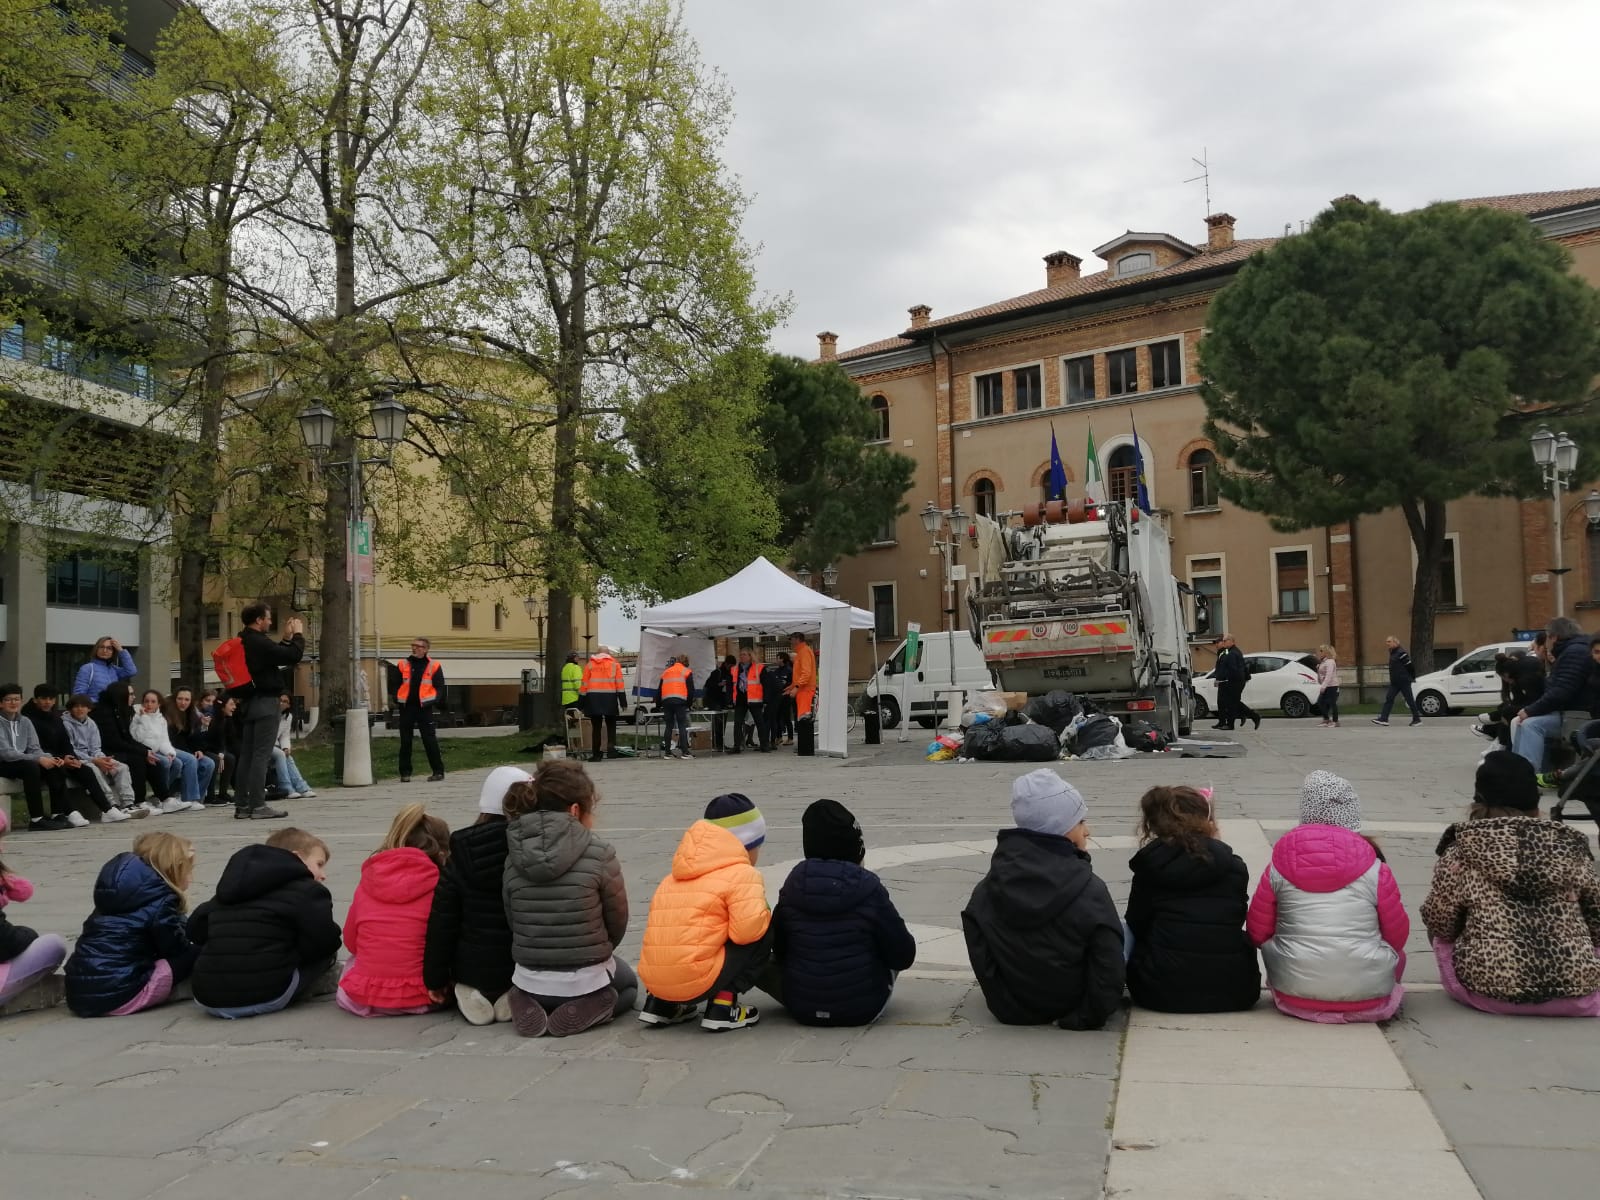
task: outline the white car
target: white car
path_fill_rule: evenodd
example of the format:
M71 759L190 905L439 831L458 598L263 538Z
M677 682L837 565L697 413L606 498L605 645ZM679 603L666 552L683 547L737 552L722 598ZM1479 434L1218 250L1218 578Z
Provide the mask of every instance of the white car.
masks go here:
M1313 655L1286 651L1245 654L1251 673L1243 694L1244 705L1254 710L1278 709L1291 719L1308 716L1321 691L1316 678L1317 660ZM1207 672L1193 680L1195 720L1203 719L1215 713L1217 708L1217 688L1213 672Z
M1532 643L1527 641L1496 643L1478 647L1441 670L1417 677L1413 685L1413 694L1424 716L1433 717L1474 707L1491 708L1501 703L1501 682L1495 671L1495 659L1498 654L1524 654L1532 652Z

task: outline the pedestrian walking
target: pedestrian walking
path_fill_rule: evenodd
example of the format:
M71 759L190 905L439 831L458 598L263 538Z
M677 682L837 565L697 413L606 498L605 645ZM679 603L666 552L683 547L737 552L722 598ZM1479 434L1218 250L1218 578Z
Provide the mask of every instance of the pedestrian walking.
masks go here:
M1389 684L1379 715L1372 722L1379 726L1387 726L1396 698L1403 697L1411 717L1410 726L1421 724L1421 715L1413 695L1413 684L1415 677L1414 665L1409 653L1395 636L1387 636Z
M1322 727L1339 727L1338 705L1340 696L1338 668L1335 652L1332 646L1324 645L1317 649L1317 679L1320 689L1316 710L1322 715Z
M428 638L418 637L412 640L410 655L389 669L395 697L400 706L399 771L401 782L408 782L412 774L414 733L419 731L430 768L429 782L443 781L445 773L434 724L434 713L440 707L446 686L441 664L431 658L431 644Z
M1243 691L1250 677L1250 668L1232 636L1224 634L1218 644L1217 662L1213 674L1217 689L1219 719L1214 728L1232 731L1238 723L1248 720L1253 722L1256 729L1260 727L1260 716L1243 703Z

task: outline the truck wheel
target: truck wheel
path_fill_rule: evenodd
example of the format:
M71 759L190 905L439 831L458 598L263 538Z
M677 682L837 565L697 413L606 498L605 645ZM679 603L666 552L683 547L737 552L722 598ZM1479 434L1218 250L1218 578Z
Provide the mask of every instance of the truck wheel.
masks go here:
M1437 691L1429 690L1416 697L1417 707L1424 716L1431 717L1443 716L1447 714L1447 706L1444 696Z
M876 702L878 706L880 727L884 729L893 729L898 727L901 717L900 708L897 700L891 696L882 696Z
M1286 717L1298 719L1308 716L1310 712L1310 702L1303 694L1296 692L1284 693L1280 700L1280 708Z

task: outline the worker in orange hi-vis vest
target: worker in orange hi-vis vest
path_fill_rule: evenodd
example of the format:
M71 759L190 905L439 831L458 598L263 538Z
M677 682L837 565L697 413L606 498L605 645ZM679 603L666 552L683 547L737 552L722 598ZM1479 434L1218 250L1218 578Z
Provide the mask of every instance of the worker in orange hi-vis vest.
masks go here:
M818 677L815 653L808 643L805 633L794 632L790 639L793 658L793 670L791 683L784 693L795 700L797 721L813 719Z
M764 663L753 662L750 650L741 650L732 677L734 697L734 746L730 753L740 753L745 745L754 740L746 732L746 720L753 722L762 752L771 751L770 728L765 718Z
M664 715L662 750L663 757L674 756L685 759L692 759L687 714L694 692L694 678L690 668L688 655L680 655L669 660L659 680L658 695ZM671 744L674 728L678 731L678 744L675 750Z
M584 668L580 685L580 699L591 721L591 761L622 757L616 743L617 717L625 702L626 683L620 666L607 650L599 649L590 655ZM601 724L605 725L607 750L601 753Z

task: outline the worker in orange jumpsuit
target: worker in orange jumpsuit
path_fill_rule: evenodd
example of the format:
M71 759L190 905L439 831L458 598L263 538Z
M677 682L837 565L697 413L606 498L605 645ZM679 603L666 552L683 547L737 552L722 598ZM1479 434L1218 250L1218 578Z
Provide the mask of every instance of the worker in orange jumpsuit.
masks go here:
M808 643L805 634L796 631L790 637L793 666L791 683L784 693L795 700L795 719L799 721L813 719L818 677L815 653Z

